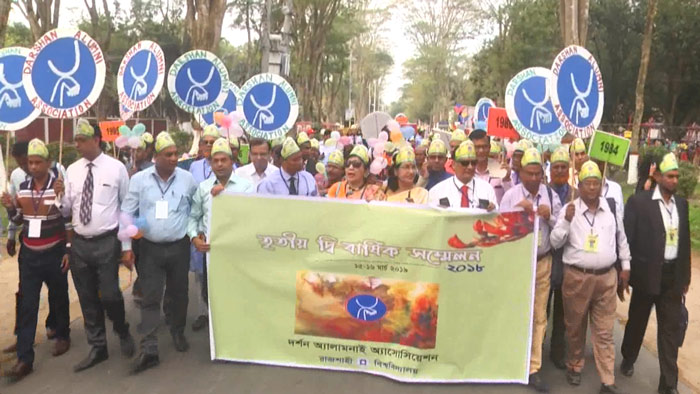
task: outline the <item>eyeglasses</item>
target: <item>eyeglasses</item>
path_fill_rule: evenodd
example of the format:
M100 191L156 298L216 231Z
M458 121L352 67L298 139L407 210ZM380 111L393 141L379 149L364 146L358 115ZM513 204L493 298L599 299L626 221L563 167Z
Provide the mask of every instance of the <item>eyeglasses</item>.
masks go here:
M356 169L358 169L362 167L363 165L364 164L358 161L349 161L346 163L346 167L352 167Z
M202 143L206 145L212 145L212 147L215 142L215 140L202 140Z
M471 166L476 167L477 163L477 160L460 160L462 161L458 161L458 163L465 167Z

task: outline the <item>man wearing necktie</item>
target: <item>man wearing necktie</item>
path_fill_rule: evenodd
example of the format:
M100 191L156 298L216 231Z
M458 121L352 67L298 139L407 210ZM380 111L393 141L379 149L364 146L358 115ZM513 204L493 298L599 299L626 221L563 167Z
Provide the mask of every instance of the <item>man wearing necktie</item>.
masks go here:
M443 207L462 208L478 208L491 211L497 208L496 196L493 187L487 182L475 176L477 161L476 152L474 144L470 139L461 143L455 152L455 160L453 166L455 175L439 183L429 190L429 203L432 205L438 205Z
M293 139L288 137L284 142L282 147L281 154L283 161L279 170L266 177L258 186L258 193L264 194L304 196L318 196L316 182L312 175L303 169L304 163L302 153L299 147Z
M192 197L197 187L194 177L188 172L177 167L178 158L176 144L167 132L161 132L156 139L155 152L155 165L137 174L132 178L128 194L122 205L122 211L132 216L138 214L148 223L141 229L143 236L139 242L140 268L142 298L140 312L142 317L138 332L142 335L141 346L141 353L132 369L134 374L159 365L157 330L161 322L160 310L164 294L169 304L168 311L170 315L169 326L175 349L179 352L188 351L189 345L184 335L188 302L189 239L186 235ZM132 263L134 256L131 250L131 242L125 242L123 260L127 265Z
M101 136L99 128L91 126L85 119L79 119L75 133L75 144L82 157L68 168L65 184L65 194L59 178L54 188L57 195L63 194L62 205L71 211L74 233L71 257L71 272L81 307L87 339L91 349L89 355L74 367L75 373L91 367L108 358L105 322L105 312L112 322L114 330L120 338L121 352L126 358L134 355L134 343L125 316L124 301L119 285L119 258L122 247L117 237L120 204L126 197L129 181L127 170L121 162L102 153L100 146Z

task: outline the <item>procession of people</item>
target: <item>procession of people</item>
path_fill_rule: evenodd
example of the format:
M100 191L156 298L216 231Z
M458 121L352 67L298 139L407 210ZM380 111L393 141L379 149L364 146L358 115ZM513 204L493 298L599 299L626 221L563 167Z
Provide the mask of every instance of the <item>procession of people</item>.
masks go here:
M77 291L90 350L85 359L72 368L77 373L109 359L105 315L110 319L124 359L138 354L131 371L138 374L159 364L158 328L166 325L176 351L188 352L187 325L189 270L194 271L199 289L196 302L198 309L192 329L199 332L208 322L207 255L211 248L207 237L213 198L227 192L297 197L379 201L390 204L418 204L430 209L447 209L474 213L520 211L530 212L538 221L529 377L529 386L538 392L548 392L548 385L541 373L548 320L552 315L551 359L571 386L580 385L588 326L602 393L617 393L615 365L625 377L632 377L652 305L656 308L659 325L660 393L677 393L681 306L690 281L688 201L676 195L679 163L672 152L660 159L651 175L654 187L634 195L623 206L620 186L604 176L603 164L588 159L585 140L575 139L569 146L545 147L520 139L509 153L504 142L479 129L454 130L446 141L437 133L417 132L410 139L390 139L389 131L370 141L355 136L348 147L324 130L301 131L280 141L251 138L245 166L238 163L239 139L223 136L214 124L203 128L197 159L186 169L179 168L178 146L168 133L145 134L126 165L103 151L100 128L80 120L74 140L81 157L66 170L53 162L43 141L17 142L12 151L20 167L12 174L12 187L1 198L11 220L7 251L12 256L16 250L14 233L19 231L19 284L16 313L16 344L5 351L16 352L17 362L6 374L16 381L32 372L40 290L44 282L49 288L50 315L46 322L47 333L54 341L53 357L70 351L68 270ZM133 339L118 278L119 264L139 272L133 291L140 312L139 343ZM623 300L632 286L630 314L622 344L614 344L613 331L617 299ZM127 217L144 219L138 234L122 237ZM624 359L615 361L615 347L621 346Z

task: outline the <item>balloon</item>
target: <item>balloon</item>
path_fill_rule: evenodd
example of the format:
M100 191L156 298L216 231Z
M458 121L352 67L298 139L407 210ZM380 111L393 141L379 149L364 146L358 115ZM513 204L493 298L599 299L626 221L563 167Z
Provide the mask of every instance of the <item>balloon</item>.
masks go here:
M401 132L402 131L392 130L391 132L391 136L390 138L393 143L399 143L402 139L403 141L403 136Z
M325 174L326 170L325 165L321 162L317 162L315 168L318 174Z
M243 136L244 132L243 128L237 123L233 123L228 129L229 135L229 137L233 137L238 138Z
M214 122L218 125L221 125L222 120L224 117L225 116L223 112L215 112L213 115Z
M370 165L370 173L376 175L380 174L383 169L383 168L380 163L376 160L374 160Z
M136 149L140 147L141 145L141 138L137 136L133 136L128 138L128 146L134 149Z
M384 151L382 150L373 149L373 156L375 159L378 158L383 157L384 153Z
M222 117L219 124L220 124L222 128L227 129L231 127L231 126L234 122L231 116L233 114L229 114Z
M387 142L389 139L389 137L387 133L385 132L380 132L378 136L378 140L381 142Z
M403 136L404 139L409 140L410 138L415 136L415 132L413 128L414 127L408 126L403 126L405 127L401 127L400 131Z
M118 130L121 136L129 136L130 132L131 134L131 129L127 126L125 125L121 125Z
M122 242L125 242L129 240L130 238L123 229L122 231L119 231L117 235L118 235L118 239Z
M338 140L340 139L341 135L339 131L334 131L332 132L331 133L331 138Z
M129 237L130 238L137 234L139 230L137 227L132 224L132 225L127 226L124 230L125 235Z
M114 142L117 147L121 149L127 146L129 138L130 137L128 137L124 135L120 135Z
M336 145L336 149L343 151L343 150L345 146L345 144L343 144L343 143L339 141Z
M132 131L132 136L140 136L144 133L146 132L146 126L142 123L138 123L132 128L131 133Z
M378 152L383 153L385 149L385 142L380 142L376 144L375 145L373 149Z
M374 146L379 140L376 138L370 138L367 140L367 144L370 146L368 147L374 147Z
M243 112L242 107L238 107L235 111L229 114L234 123L237 123L245 117Z
M126 227L132 224L132 217L128 213L122 212L119 215L119 220L120 224L124 227Z
M395 120L389 120L386 125L387 129L391 132L396 131L400 131L400 127L399 123Z
M344 145L349 145L353 143L351 137L347 136L342 136L341 138L340 136L339 142L343 144Z

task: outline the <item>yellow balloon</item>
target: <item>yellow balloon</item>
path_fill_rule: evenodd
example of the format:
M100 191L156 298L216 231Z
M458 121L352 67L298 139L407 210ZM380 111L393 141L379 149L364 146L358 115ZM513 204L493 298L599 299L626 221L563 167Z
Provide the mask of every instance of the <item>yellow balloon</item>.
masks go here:
M223 112L215 112L213 116L214 120L217 125L221 125L221 122L225 116Z

